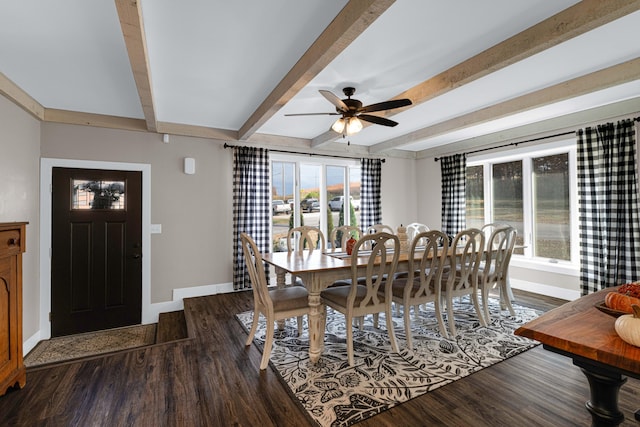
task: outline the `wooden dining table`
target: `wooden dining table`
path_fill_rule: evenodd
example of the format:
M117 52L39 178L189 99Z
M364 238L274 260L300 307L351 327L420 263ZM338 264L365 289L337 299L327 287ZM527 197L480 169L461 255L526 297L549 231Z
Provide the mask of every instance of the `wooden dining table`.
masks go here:
M320 292L338 280L350 279L352 260L346 253L324 253L320 250L307 251L281 252L267 253L263 255L263 261L275 267L278 287L285 286L286 274L290 274L301 279L309 293L309 357L312 363L316 363L322 354L324 345L325 308L321 301ZM396 272L407 272L409 268L409 254L401 251ZM368 257L358 257L358 277L364 276ZM422 258L423 252L415 251L415 260Z
M618 407L618 396L620 387L625 383L627 376L640 379L640 349L623 341L617 334L614 327L616 318L595 307L603 304L606 294L617 288L607 288L565 304L544 314L516 330L515 334L533 339L542 343L545 349L571 358L574 364L582 369L590 384L590 399L585 406L591 414L593 426L615 426L623 422L624 416ZM640 420L639 411L635 415L636 420Z

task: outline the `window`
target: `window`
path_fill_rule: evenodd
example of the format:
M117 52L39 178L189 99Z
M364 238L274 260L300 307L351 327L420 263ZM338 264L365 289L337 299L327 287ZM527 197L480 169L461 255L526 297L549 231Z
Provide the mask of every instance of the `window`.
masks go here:
M290 228L302 225L319 227L328 240L333 228L342 225L358 225L360 218L360 182L361 178L360 163L357 159L351 160L347 159L319 158L310 159L306 157L290 155L279 155L271 154L272 201L283 200L291 210L282 207L284 211L272 214L272 239L274 251L287 251L286 237ZM350 203L345 206L343 202L346 198Z
M575 176L576 160L575 141L570 140L524 149L510 151L506 154L469 158L467 162L466 204L468 227L480 227L485 223L504 223L514 226L517 230L516 250L514 259L525 260L574 268L578 265L577 186Z

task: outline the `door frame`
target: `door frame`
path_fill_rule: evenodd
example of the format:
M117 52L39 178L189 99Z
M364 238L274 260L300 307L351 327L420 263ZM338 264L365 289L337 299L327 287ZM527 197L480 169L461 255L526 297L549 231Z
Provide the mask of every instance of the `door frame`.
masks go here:
M151 165L139 163L111 162L50 158L41 158L40 177L40 314L40 339L47 339L51 337L51 324L49 320L49 314L51 310L51 249L52 179L52 171L53 167L138 171L142 172L142 249L143 253L142 262L142 323L146 324L155 322L151 307L151 256L150 252L151 196Z

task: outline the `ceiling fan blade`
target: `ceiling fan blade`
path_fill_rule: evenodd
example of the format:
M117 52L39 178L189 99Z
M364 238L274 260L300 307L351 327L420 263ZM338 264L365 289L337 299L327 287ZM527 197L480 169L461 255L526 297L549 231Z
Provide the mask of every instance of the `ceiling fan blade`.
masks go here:
M359 109L358 112L365 113L373 112L392 109L398 108L410 105L412 104L411 100L407 99L398 99L394 100L386 101L365 106Z
M340 111L346 112L350 109L348 107L341 99L331 92L327 90L319 90L320 93Z
M357 116L357 117L362 120L376 124L393 127L399 124L398 123L398 122L393 121L383 117L380 117L372 115L365 114L361 114Z
M304 113L288 114L284 114L284 116L302 116L321 115L340 115L342 114L335 112L337 113Z

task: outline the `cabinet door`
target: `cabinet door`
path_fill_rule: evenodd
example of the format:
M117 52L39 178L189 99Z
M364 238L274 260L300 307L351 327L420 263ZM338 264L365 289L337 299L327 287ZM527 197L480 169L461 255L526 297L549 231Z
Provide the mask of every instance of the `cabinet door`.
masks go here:
M15 268L11 267L15 262L15 257L0 258L0 380L17 368L18 361L16 353L17 345L17 315L16 298L17 294L16 283L17 280Z

